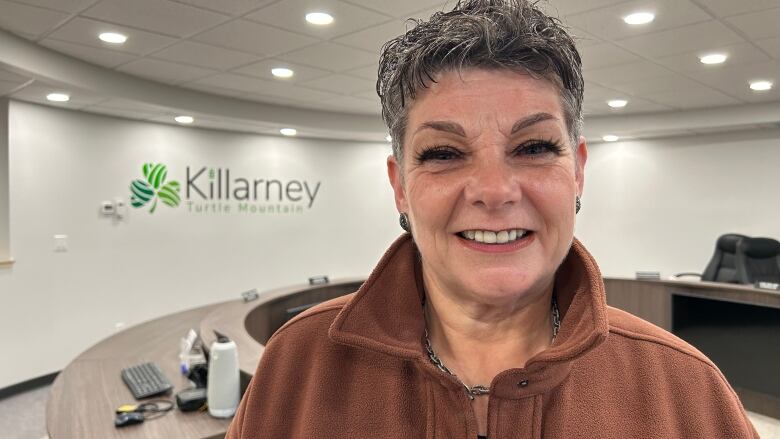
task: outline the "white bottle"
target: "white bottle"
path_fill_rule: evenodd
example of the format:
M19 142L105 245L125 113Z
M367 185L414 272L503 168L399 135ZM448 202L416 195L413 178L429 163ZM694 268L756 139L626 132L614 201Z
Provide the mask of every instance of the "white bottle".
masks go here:
M211 415L218 418L227 418L234 415L238 406L240 398L240 377L238 363L237 345L223 335L215 332L218 340L211 344L208 374L207 396L208 410Z

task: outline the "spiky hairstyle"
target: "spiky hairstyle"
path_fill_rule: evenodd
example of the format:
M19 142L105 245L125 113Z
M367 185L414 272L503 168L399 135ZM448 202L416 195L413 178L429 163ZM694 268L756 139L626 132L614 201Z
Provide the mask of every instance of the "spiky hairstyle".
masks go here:
M460 0L450 12L437 12L427 21L411 20L413 27L404 34L387 42L382 48L376 88L382 104L382 115L392 137L394 155L400 160L403 154L403 139L408 119L408 107L420 90L429 87L439 73L471 67L491 69L507 69L530 74L551 81L559 91L566 124L572 144L576 145L582 126L582 105L584 89L580 57L573 39L559 20L544 13L539 7L537 1L525 0Z

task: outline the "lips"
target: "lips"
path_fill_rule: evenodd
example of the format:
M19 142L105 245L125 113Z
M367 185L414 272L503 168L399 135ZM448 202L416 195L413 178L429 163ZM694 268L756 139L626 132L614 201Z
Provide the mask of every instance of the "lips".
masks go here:
M467 240L485 244L493 244L498 245L511 243L521 239L531 233L531 231L523 229L507 229L505 230L496 231L486 230L468 230L458 233L459 236Z

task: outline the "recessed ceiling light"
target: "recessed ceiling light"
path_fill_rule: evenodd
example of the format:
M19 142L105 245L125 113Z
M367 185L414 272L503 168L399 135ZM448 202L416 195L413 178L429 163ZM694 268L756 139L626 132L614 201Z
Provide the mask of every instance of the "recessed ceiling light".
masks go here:
M719 53L714 53L712 54L708 54L700 57L700 63L711 65L724 63L727 59L729 57L725 54Z
M604 135L602 139L606 142L615 142L619 140L620 139L619 136L613 135Z
M119 33L111 32L106 32L99 34L99 39L105 42L113 44L124 44L127 40L127 36Z
M288 68L273 68L271 71L272 75L279 78L289 78L293 76L294 75L294 71Z
M627 106L628 102L627 100L619 99L615 99L607 102L608 105L613 108L622 108Z
M190 124L194 122L194 118L192 116L180 115L181 116L177 116L173 119L180 124Z
M54 102L67 102L70 100L70 96L68 94L62 93L51 93L46 96L47 100Z
M623 18L624 22L630 25L640 25L649 23L653 21L656 16L652 13L648 12L638 12L626 16Z
M307 22L317 25L326 25L330 24L334 21L334 17L327 13L323 12L310 12L312 13L307 13L305 17Z
M282 128L281 130L280 128L280 133L285 136L293 136L297 135L297 130L292 128Z
M772 89L773 85L773 83L769 81L755 81L750 83L750 89L754 90L755 91L766 91Z
M385 139L387 142L391 142L392 141L392 137L391 135L387 135L385 138Z

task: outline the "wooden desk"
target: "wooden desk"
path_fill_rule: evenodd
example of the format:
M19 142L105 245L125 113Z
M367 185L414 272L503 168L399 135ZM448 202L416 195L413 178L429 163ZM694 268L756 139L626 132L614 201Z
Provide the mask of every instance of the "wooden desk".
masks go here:
M612 306L622 309L646 320L672 333L673 296L685 296L780 309L780 291L764 290L743 285L709 282L668 280L640 280L620 278L604 278L607 301ZM780 420L780 399L775 396L740 387L732 384L746 409L775 418ZM780 340L773 346L767 346L766 349L780 349Z
M100 342L81 354L58 375L52 387L46 409L47 430L51 439L101 438L146 439L152 438L201 439L223 438L231 419L216 419L205 413L183 413L175 409L162 417L118 430L113 424L115 407L136 401L119 376L122 368L151 360L158 364L174 385L174 393L189 387L188 381L179 373L178 342L190 328L199 329L207 347L215 340L213 330L217 330L237 342L243 386L247 384L256 367L263 350L263 345L283 322L288 308L322 301L356 291L364 279L355 278L314 286L300 285L278 289L262 293L259 299L251 302L236 300L198 308L166 316L132 327Z

